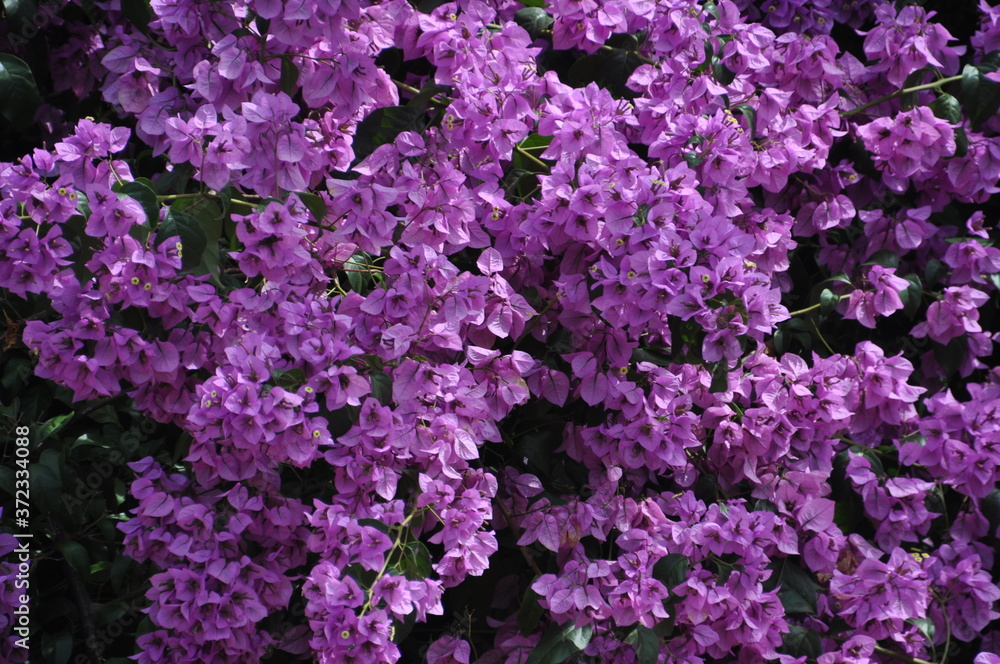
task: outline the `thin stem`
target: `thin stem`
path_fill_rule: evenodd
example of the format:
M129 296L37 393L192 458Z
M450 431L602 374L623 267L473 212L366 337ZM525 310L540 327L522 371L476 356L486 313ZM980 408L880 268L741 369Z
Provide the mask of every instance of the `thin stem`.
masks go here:
M792 317L802 315L818 309L823 305L821 303L817 303L803 309L788 313Z
M936 664L925 660L916 658L890 650L886 648L876 645L874 648L874 652L909 664Z
M815 319L812 317L811 322L813 327L817 335L825 347L832 356L836 354L820 331Z
M388 568L393 554L402 543L404 536L408 535L407 527L414 517L424 510L418 509L408 515L398 527L399 531L391 548L387 553L383 564L375 578L370 589L367 592L367 599L359 614L359 618L364 616L371 607L371 603L374 595L374 587L378 580L383 577Z
M899 90L858 107L842 113L842 117L847 117L855 114L860 113L869 108L880 104L884 102L905 94L938 88L949 83L961 80L962 75L957 75L928 83Z
M549 166L544 162L533 155L527 152L522 148L518 145L514 145L514 150L530 161L534 163L547 171L549 170Z

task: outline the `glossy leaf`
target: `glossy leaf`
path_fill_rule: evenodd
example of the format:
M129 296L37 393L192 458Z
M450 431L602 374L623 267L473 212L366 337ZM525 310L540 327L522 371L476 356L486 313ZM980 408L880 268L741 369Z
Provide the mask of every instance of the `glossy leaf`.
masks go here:
M0 53L0 114L16 128L23 128L31 123L37 110L41 103L41 98L33 75L30 68L25 62L14 56L6 53Z
M514 19L515 23L527 31L531 39L536 39L540 36L542 32L551 28L554 22L553 18L541 8L537 7L526 7L516 12Z
M391 106L374 109L358 126L353 145L355 156L354 165L358 164L378 147L394 141L399 134L405 131L422 131L426 125L426 117L424 109L405 106Z
M589 625L582 627L576 627L571 621L562 626L553 624L546 631L526 660L525 664L560 664L570 657L583 650L590 642L594 630Z

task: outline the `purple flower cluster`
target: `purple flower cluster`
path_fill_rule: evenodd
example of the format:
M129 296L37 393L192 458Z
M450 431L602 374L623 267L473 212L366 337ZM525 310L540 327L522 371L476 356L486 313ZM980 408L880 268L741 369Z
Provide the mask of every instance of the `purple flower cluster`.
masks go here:
M138 662L259 662L277 649L322 663L400 662L402 626L451 612L446 591L476 582L504 548L517 550L521 565L494 599L486 651L455 633L437 636L425 651L428 662L520 662L555 629L594 661L765 661L869 664L886 656L926 659L953 641L983 642L976 664L992 664L998 587L992 575L1000 463L1000 371L991 365L1000 257L993 197L1000 191L1000 126L995 118L974 123L941 86L1000 46L1000 13L985 4L969 53L921 7L882 2L561 0L550 3L551 29L525 30L519 2L463 0L422 12L402 0L319 3L152 1L148 30L136 28L116 3L96 3L108 22L80 26L51 63L74 92L97 91L135 130L83 119L52 146L0 165L0 286L18 297L45 299L48 312L26 323L23 338L37 359L35 374L71 388L78 400L126 393L140 412L182 430L190 446L180 465L149 458L133 463L133 517L121 526L128 555L157 569L146 596L153 630L138 639ZM622 89L579 73L602 58L629 63ZM146 179L134 155L147 148L171 167ZM304 616L292 629L278 629L295 595L305 603ZM858 30L853 51L829 36L837 22ZM299 472L322 478L307 497L288 488ZM815 636L816 653L792 649L789 634ZM914 353L899 346L900 335L927 343ZM581 57L567 73L553 52Z

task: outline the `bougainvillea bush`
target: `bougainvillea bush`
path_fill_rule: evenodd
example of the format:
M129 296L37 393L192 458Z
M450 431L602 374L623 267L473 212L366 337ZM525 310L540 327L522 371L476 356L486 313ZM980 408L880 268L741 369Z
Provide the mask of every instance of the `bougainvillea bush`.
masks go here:
M999 663L1000 398L997 223L1000 218L1000 9L988 4L821 0L493 0L489 1L89 0L32 4L5 0L7 52L0 54L0 109L7 121L0 175L0 282L6 319L4 409L13 426L30 426L35 569L50 569L61 584L34 575L32 661L83 662L130 656L141 664L290 662L480 664L638 663ZM10 637L0 658L14 663L29 654ZM8 562L4 616L19 602ZM41 403L11 402L35 389L61 395Z

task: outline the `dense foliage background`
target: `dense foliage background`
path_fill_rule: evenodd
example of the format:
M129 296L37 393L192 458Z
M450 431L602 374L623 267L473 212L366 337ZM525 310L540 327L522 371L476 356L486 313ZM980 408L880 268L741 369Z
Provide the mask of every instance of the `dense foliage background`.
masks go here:
M1000 190L1000 9L983 2L601 0L371 1L351 0L4 0L0 44L0 244L2 491L0 661L26 661L17 615L29 587L31 662L251 663L307 661L550 664L582 662L999 664L1000 374L997 370ZM17 547L30 547L30 575L19 574Z

